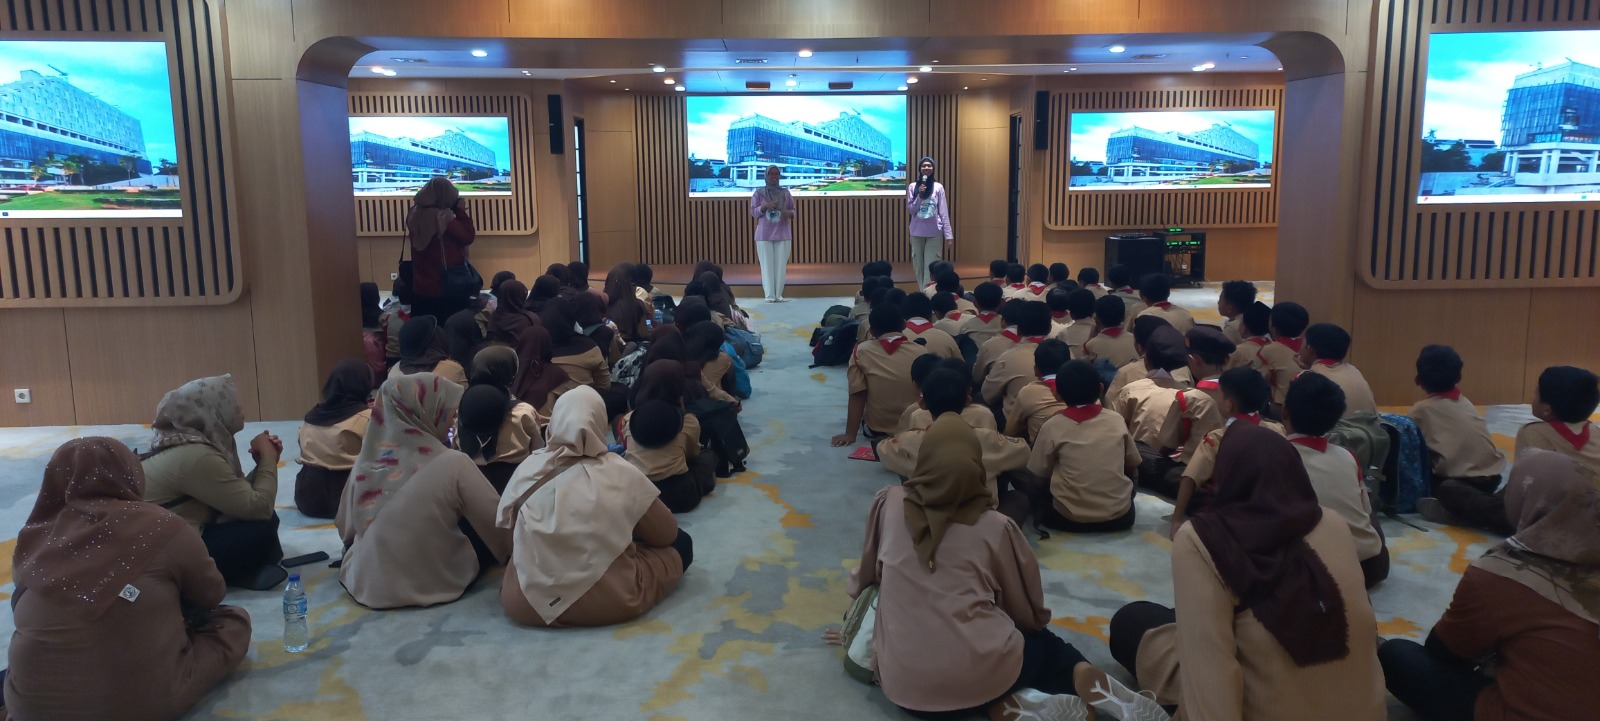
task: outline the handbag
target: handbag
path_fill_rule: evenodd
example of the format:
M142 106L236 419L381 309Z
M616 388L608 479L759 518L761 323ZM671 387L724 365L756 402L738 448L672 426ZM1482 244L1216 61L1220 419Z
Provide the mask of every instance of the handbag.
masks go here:
M441 280L443 297L457 299L475 296L483 290L483 279L480 273L472 266L467 249L462 248L462 263L458 265L445 265ZM397 277L408 286L412 284L414 273L413 261L406 259L406 251L410 244L409 235L402 235L402 250L397 266ZM402 228L407 225L402 221Z

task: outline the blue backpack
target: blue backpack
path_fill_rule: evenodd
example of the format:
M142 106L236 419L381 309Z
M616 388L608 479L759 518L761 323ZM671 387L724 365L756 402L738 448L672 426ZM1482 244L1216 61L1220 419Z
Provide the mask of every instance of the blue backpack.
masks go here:
M729 339L721 346L721 350L727 354L732 360L732 369L723 379L723 388L736 397L742 399L747 399L751 396L753 391L746 365L732 343L732 329L729 329Z
M729 355L741 361L744 369L752 369L758 367L763 360L764 350L760 335L754 332L735 327L726 327L725 336L727 342L734 350L728 350Z
M1380 500L1387 509L1399 513L1415 513L1418 499L1431 495L1431 473L1429 453L1421 433L1412 419L1405 415L1381 414L1381 422L1393 440L1390 460L1394 465L1393 469L1386 469L1384 486L1380 494Z

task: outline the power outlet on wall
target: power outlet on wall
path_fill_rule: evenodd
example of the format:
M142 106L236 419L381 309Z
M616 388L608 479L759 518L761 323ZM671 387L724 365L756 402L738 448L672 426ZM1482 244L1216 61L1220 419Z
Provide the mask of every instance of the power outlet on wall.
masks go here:
M16 404L31 404L31 389L14 389L14 399Z
M390 272L390 280L393 281L398 279L398 273L396 273L392 272L391 274Z

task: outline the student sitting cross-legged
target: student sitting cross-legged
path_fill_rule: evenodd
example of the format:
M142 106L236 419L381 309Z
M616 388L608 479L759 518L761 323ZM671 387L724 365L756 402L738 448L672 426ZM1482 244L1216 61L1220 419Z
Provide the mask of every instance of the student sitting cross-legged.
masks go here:
M1571 366L1554 366L1544 369L1538 380L1537 399L1533 406L1533 414L1540 421L1522 426L1516 437L1515 455L1531 449L1549 450L1571 456L1595 471L1600 471L1600 425L1589 420L1600 405L1600 379L1591 371Z
M1317 323L1306 329L1299 359L1309 372L1325 376L1339 385L1344 392L1346 403L1345 418L1360 413L1377 414L1377 406L1370 386L1360 371L1345 360L1351 344L1350 334L1342 328L1330 323Z
M1159 446L1160 430L1180 390L1190 387L1188 371L1188 353L1181 336L1169 326L1163 325L1153 332L1148 343L1144 344L1144 363L1148 375L1125 386L1110 403L1110 407L1125 419L1143 458L1139 473L1140 485L1167 497L1174 497L1178 489L1180 477L1171 472L1179 466L1167 450Z
M906 340L904 333L904 320L898 305L883 305L873 309L869 319L874 337L857 345L847 366L849 398L845 432L833 437L831 443L835 447L853 444L864 426L870 437L882 436L895 429L906 406L916 402L919 394L910 376L910 367L917 357L928 353L926 348Z
M1307 373L1292 381L1283 413L1283 421L1289 432L1288 438L1298 450L1321 506L1339 514L1348 523L1367 588L1371 588L1388 576L1390 561L1383 533L1374 518L1361 467L1353 453L1328 441L1326 435L1344 414L1344 396L1338 385L1319 375Z
M1443 524L1480 526L1507 536L1511 531L1504 512L1503 497L1496 495L1505 465L1505 456L1494 444L1484 419L1459 389L1464 363L1454 349L1443 345L1427 345L1421 351L1416 362L1416 383L1429 395L1412 407L1408 414L1417 425L1430 455L1433 497L1418 500L1418 512L1427 520Z
M1171 280L1163 273L1152 273L1144 278L1140 284L1139 294L1141 301L1148 306L1140 315L1152 314L1162 317L1181 333L1186 333L1196 325L1193 316L1187 309L1170 302Z
M1043 425L1034 444L1027 470L1039 482L1027 490L1036 524L1049 528L1079 533L1117 531L1129 529L1135 521L1133 476L1142 459L1122 417L1100 406L1101 385L1098 374L1084 361L1070 361L1060 366L1055 376L1055 390L1063 406Z
M1051 286L1049 279L1049 270L1046 265L1035 263L1026 268L1027 284L1023 290L1018 292L1017 296L1029 301L1044 301L1047 293Z
M1017 342L997 355L983 379L981 387L982 400L992 408L1000 409L1003 417L1009 419L1016 414L1016 399L1022 388L1038 379L1034 356L1038 345L1048 338L1051 325L1048 307L1044 302L1028 301L1018 311Z
M1261 352L1271 341L1271 308L1264 303L1258 301L1246 307L1239 315L1238 332L1243 336L1227 365L1228 369L1243 367L1263 372L1264 362Z
M1223 283L1218 297L1216 310L1225 320L1222 330L1227 337L1237 345L1242 344L1245 337L1243 323L1243 312L1256 302L1257 290L1254 284L1243 280L1231 280Z
M1001 355L1021 342L1022 336L1018 328L1022 312L1029 302L1019 298L1008 299L1001 307L1000 314L1003 330L979 346L971 374L973 384L979 385L983 383L991 368ZM1047 306L1044 310L1044 315L1048 321L1048 311Z
M1077 274L1077 281L1083 289L1089 290L1096 300L1108 294L1109 290L1101 281L1101 276L1099 270L1093 267L1082 267Z
M1134 354L1133 359L1116 368L1114 373L1109 376L1106 395L1107 400L1115 399L1123 388L1135 381L1143 378L1149 373L1144 362L1146 345L1156 328L1171 328L1163 317L1148 314L1129 320L1126 325L1126 332L1122 335L1131 337ZM1104 378L1106 369L1102 365L1100 369Z
M936 369L950 370L965 375L966 365L959 360L945 359L931 354L927 354L917 358L912 364L910 372L912 380L918 389L919 397L918 402L908 405L903 412L895 432L899 434L913 428L927 428L935 418L925 405L920 395L925 381ZM961 417L975 429L999 430L993 412L981 405L971 404L969 396L969 402L960 412Z
M309 518L332 519L336 514L340 499L372 414L369 401L376 384L371 367L358 359L346 358L335 365L324 384L321 402L307 413L299 432L300 470L296 476L294 496L296 508Z
M1194 387L1179 390L1157 435L1157 447L1165 449L1177 449L1176 459L1180 467L1190 462L1207 434L1224 426L1225 420L1221 412L1222 395L1220 381L1221 371L1234 347L1221 331L1211 326L1198 326L1187 333L1189 373L1195 381Z
M1147 304L1142 301L1136 288L1132 287L1136 280L1131 269L1124 265L1114 264L1107 269L1107 278L1113 290L1107 295L1117 298L1125 304L1127 319L1135 318L1148 308Z
M1081 359L1085 357L1084 345L1094 335L1095 325L1094 317L1095 301L1094 294L1085 289L1080 288L1065 293L1063 301L1069 317L1065 326L1058 325L1059 329L1051 336L1066 343L1071 349L1073 358Z
M1258 352L1258 369L1273 387L1273 403L1280 405L1284 402L1290 382L1305 369L1299 360L1304 340L1303 336L1309 324L1309 314L1304 307L1292 302L1282 302L1272 307L1270 318L1273 340Z
M973 301L976 309L970 313L963 313L964 318L958 335L965 335L978 349L1005 329L1005 323L998 313L1004 301L1002 291L998 285L986 282L978 285L973 292Z
M947 293L938 293L929 300L934 319L933 327L946 333L954 339L960 336L962 321L972 313L960 311L957 305L956 297Z
M672 360L656 360L646 367L633 391L633 411L621 420L621 435L627 448L626 459L644 473L660 491L662 500L673 513L687 512L697 507L703 498L715 490L718 459L714 451L701 448L701 426L696 415L686 411L688 384L683 364Z
M1012 263L1007 265L1006 282L1002 289L1004 297L1009 300L1027 291L1027 268L1020 264ZM1024 298L1029 301L1032 298Z
M909 340L925 346L933 354L944 358L961 359L962 355L954 337L936 327L930 319L933 315L932 303L928 297L919 293L907 294L901 303L902 312L906 320L905 336Z
M1287 431L1278 423L1264 418L1262 413L1271 399L1271 388L1259 373L1249 368L1236 368L1223 373L1217 381L1220 398L1217 405L1224 420L1223 426L1208 432L1196 442L1196 450L1181 471L1180 484L1171 521L1171 530L1174 534L1188 516L1209 506L1215 488L1211 483L1219 445L1227 427L1238 421L1267 428L1281 435L1287 435Z
M1094 364L1104 363L1112 373L1139 357L1132 335L1124 329L1126 306L1119 300L1105 296L1096 301L1094 309L1094 334L1083 343L1083 359Z
M1033 352L1033 369L1036 379L1022 387L1017 393L1012 410L1007 417L1006 431L1007 435L1026 438L1031 443L1036 439L1041 427L1065 408L1058 396L1056 386L1057 372L1063 364L1072 359L1066 344L1054 339L1047 339L1035 345Z

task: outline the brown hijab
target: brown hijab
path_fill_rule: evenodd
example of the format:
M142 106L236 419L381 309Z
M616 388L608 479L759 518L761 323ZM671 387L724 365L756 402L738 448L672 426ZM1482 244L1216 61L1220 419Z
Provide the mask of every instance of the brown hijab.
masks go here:
M1513 465L1506 489L1507 518L1516 525L1517 533L1473 563L1473 566L1523 585L1570 612L1590 622L1600 622L1600 473L1571 457L1561 453L1535 450L1521 454Z
M172 536L188 530L185 523L173 513L142 500L146 479L139 460L122 442L102 437L72 439L57 449L45 469L43 483L30 516L18 535L13 562L17 590L45 596L55 606L92 619L104 612L144 570Z
M696 280L706 287L705 300L710 309L732 320L733 315L731 293L718 274L710 270L699 275Z
M305 415L304 422L309 425L326 427L335 425L369 408L369 399L376 387L376 383L372 370L363 359L345 358L338 362L331 371L322 389L322 400Z
M527 308L528 288L518 280L510 279L501 284L497 305L489 320L488 336L490 340L516 346L519 335L530 326L536 326L541 324L539 317Z
M1246 423L1233 423L1224 434L1215 463L1216 497L1211 509L1193 516L1190 522L1211 557L1222 581L1239 600L1239 610L1249 609L1298 666L1307 667L1347 657L1349 630L1341 591L1321 558L1303 539L1321 522L1323 511L1296 449L1275 431Z
M455 218L453 207L459 198L459 192L449 180L442 176L436 176L428 181L416 194L406 219L409 241L414 252L422 252L438 237L442 235L448 226Z
M904 517L919 559L931 572L935 571L936 552L950 524L973 525L988 508L989 494L986 489L981 447L974 431L956 413L946 413L938 418L926 433L913 475L905 482Z
M448 342L443 330L439 328L436 317L423 315L411 318L402 325L399 335L400 354L402 359L398 364L403 374L431 372L438 363L448 357Z
M512 396L538 409L546 405L549 394L568 381L569 377L565 370L553 362L553 348L550 335L542 326L531 326L519 336L516 355L518 363L515 379L510 389Z

